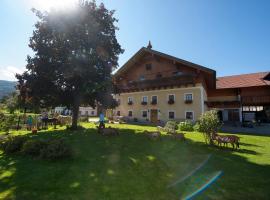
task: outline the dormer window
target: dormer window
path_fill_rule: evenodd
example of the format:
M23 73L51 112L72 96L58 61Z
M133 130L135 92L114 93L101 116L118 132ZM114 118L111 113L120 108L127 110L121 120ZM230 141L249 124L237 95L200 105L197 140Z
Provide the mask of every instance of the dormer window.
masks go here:
M153 64L149 63L145 65L146 70L148 71L152 69L152 65Z

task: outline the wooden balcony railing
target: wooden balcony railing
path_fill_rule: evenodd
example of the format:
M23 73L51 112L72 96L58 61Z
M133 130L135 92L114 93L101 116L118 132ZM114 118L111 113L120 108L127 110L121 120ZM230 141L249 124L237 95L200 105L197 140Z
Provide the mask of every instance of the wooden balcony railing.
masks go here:
M243 96L241 97L242 101L242 104L245 105L270 105L270 95L266 96L249 96L243 97Z
M116 83L116 87L117 91L122 92L138 91L141 90L159 89L162 87L169 87L186 85L191 84L195 85L195 80L194 75L189 75L184 74L186 75L171 77L167 77L154 79L150 80L136 81L131 82L125 85L117 85Z
M240 101L206 101L205 103L208 107L213 108L240 108L241 104Z

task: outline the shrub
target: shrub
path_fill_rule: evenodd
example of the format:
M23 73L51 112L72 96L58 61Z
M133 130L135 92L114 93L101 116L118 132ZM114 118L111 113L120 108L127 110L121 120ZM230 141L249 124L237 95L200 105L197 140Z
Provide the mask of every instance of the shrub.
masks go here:
M4 131L4 132L8 133L12 126L16 124L16 121L17 115L14 114L6 115L5 114L0 112L0 131Z
M193 131L194 129L193 130L193 125L191 121L187 121L187 120L183 122L180 122L178 126L179 130L184 131Z
M42 142L44 141L29 139L31 140L28 140L23 144L22 149L22 153L26 155L35 156L39 156L42 149L46 147L46 142Z
M197 132L200 132L200 126L198 122L193 126L193 130Z
M199 119L198 126L199 131L203 133L205 140L206 144L207 143L213 144L212 135L212 134L217 132L217 130L221 127L221 123L218 117L217 111L215 110L210 110L212 111L208 111L202 114Z
M16 136L14 137L10 137L5 141L2 143L1 148L3 149L4 153L9 154L19 152L22 148L22 147L26 140L26 138L22 136Z
M67 158L71 156L71 149L69 145L67 145L63 139L55 139L48 141L48 142L45 148L42 148L40 152L40 157L44 159L53 160L55 160Z

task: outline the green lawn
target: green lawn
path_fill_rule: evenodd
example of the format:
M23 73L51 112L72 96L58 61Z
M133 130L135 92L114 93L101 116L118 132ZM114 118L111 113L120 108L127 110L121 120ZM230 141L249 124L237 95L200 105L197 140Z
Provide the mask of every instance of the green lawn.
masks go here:
M145 200L151 199L156 200L162 199L166 200L183 199L202 186L219 172L223 172L219 179L198 195L194 199L270 199L270 137L264 136L257 136L239 135L241 139L240 150L234 151L224 148L209 147L203 143L203 139L201 133L186 133L187 141L181 142L164 135L161 140L150 140L143 134L143 130L155 130L155 127L130 125L112 125L121 129L119 137L105 137L97 134L93 124L83 124L88 130L73 132L61 130L55 131L44 131L35 136L29 133L29 137L40 138L63 137L73 148L73 158L65 161L52 162L20 156L11 156L3 155L0 151L0 199L42 199L55 200L60 199L67 200L71 199L100 200L124 200L128 199ZM167 186L172 184L184 177L188 178L168 188Z

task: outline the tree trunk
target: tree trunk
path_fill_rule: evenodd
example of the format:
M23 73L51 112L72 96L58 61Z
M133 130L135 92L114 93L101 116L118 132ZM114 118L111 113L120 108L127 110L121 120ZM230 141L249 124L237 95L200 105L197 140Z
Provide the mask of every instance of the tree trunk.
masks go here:
M72 127L70 128L74 129L77 129L77 125L79 114L80 99L79 95L78 95L74 97L74 102L72 112Z

